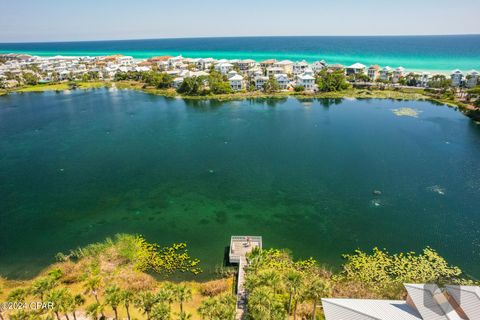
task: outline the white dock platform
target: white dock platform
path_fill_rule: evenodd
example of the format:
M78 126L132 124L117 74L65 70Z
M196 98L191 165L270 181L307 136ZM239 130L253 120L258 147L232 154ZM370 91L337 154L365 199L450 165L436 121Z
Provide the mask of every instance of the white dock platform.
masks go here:
M244 268L248 265L248 261L246 255L256 248L262 249L262 236L232 236L231 238L229 254L229 263L238 263L239 265L237 284L237 295L236 318L238 320L243 319L244 313L246 309L246 302L247 296L244 287L245 276L245 272Z

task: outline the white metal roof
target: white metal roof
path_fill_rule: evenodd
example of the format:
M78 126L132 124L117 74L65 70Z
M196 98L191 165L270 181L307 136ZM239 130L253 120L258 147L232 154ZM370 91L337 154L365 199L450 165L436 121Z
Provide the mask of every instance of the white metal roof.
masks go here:
M421 320L420 314L408 305L405 301L389 300L352 299L322 299L322 303L327 320L360 319L391 320ZM352 312L349 316L342 312L338 307Z
M350 66L346 68L350 69L365 69L366 67L366 66L360 63L356 63L354 64L353 64Z
M406 289L416 308L424 320L462 320L462 319L450 304L444 294L436 284L404 284Z
M468 316L469 320L480 320L480 287L476 286L457 286L449 285L444 287L446 287L447 291L453 298L464 312Z

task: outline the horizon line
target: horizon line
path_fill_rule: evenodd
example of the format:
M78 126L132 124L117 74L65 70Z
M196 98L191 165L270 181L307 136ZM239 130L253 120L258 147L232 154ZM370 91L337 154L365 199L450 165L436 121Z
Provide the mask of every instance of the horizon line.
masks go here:
M104 42L127 41L161 40L204 39L240 38L284 38L305 37L303 38L312 37L355 37L359 38L366 37L431 37L454 36L480 36L480 33L472 33L458 34L455 33L451 34L415 34L417 35L408 34L375 35L250 35L228 36L195 36L173 37L151 38L141 38L119 39L106 39L84 40L63 40L41 41L8 41L6 42L0 41L0 44L31 44L54 43L71 43L94 42Z

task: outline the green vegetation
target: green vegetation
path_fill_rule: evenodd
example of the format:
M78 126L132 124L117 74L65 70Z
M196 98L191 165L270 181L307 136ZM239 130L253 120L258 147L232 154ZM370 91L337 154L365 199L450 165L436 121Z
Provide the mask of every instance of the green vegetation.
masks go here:
M319 92L336 92L348 89L350 86L343 72L344 71L333 71L324 69L320 72L316 78L316 82L318 87Z
M65 253L57 254L59 261L31 281L9 281L0 277L0 298L5 301L20 302L53 302L52 308L47 309L14 311L1 309L0 318L19 319L75 319L80 315L95 319L141 319L164 320L182 319L233 320L235 315L236 298L232 293L232 272L223 272L231 279L220 279L204 283L189 282L175 283L152 277L152 272L164 278L176 272L199 273L198 260L189 256L184 243L163 247L149 243L141 236L119 234L113 238ZM311 258L295 261L288 251L275 249L255 250L247 256L249 264L245 271L245 287L248 292L248 315L250 320L322 319L321 297L336 297L390 299L404 299L406 295L402 283L477 284L465 278L459 268L451 265L433 249L427 247L419 255L412 252L394 254L375 248L370 254L359 250L344 256L345 262L338 272L332 272Z

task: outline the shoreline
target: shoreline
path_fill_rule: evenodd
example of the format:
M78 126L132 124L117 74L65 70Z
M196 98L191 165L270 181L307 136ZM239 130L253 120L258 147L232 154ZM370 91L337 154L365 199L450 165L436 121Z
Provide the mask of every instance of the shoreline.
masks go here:
M177 93L175 89L159 89L152 87L145 87L141 82L129 81L96 81L86 82L83 81L79 82L75 82L76 87L72 88L68 82L64 82L53 84L45 84L26 86L9 90L4 90L0 89L0 96L7 95L13 93L38 92L37 93L52 91L60 92L72 90L82 90L104 88L115 88L119 90L131 90L140 91L144 93L170 98L180 98L186 100L210 100L222 102L235 101L250 99L277 99L296 98L300 100L317 99L384 99L422 101L430 101L443 104L456 109L476 122L480 121L480 110L474 107L455 100L449 100L434 97L421 88L372 89L366 88L350 88L345 90L330 92L300 93L288 91L283 91L271 93L266 93L257 91L249 92L239 92L224 94L192 95L186 95Z

